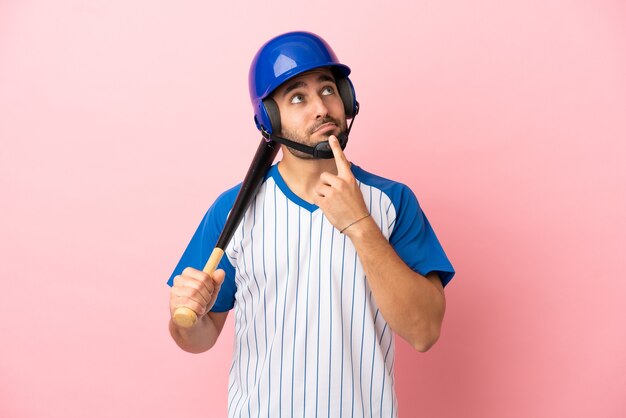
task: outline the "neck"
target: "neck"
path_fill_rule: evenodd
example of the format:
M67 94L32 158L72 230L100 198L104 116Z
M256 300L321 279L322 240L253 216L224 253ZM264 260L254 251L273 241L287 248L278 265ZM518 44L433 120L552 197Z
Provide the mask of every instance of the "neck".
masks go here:
M337 174L337 169L335 159L301 159L294 156L287 150L283 148L283 158L278 164L278 169L283 179L292 192L304 200L310 203L314 203L315 193L315 188L320 180L320 175L324 172L328 172L333 174Z

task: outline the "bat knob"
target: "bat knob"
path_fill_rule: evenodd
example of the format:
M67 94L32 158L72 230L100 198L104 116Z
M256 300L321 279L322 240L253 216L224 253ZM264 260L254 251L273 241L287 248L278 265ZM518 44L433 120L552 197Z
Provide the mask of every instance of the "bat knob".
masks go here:
M173 320L178 326L185 328L191 328L195 324L197 320L197 316L195 312L191 309L187 307L181 306L174 311Z

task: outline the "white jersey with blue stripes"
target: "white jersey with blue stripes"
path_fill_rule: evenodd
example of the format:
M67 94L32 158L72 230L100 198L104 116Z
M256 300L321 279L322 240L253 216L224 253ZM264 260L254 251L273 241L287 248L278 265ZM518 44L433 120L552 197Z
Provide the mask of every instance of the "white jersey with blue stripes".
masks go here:
M228 275L213 310L224 311L234 307L235 337L232 364L230 371L228 409L230 417L396 417L398 408L394 387L394 334L378 309L355 249L350 240L331 225L320 208L301 199L289 189L274 165L227 247L220 266ZM358 182L369 212L385 236L408 265L421 274L436 270L446 285L454 271L412 192L405 186L370 174L353 165L352 170ZM234 188L222 195L208 212L176 270L195 264L201 267L215 242L238 189Z

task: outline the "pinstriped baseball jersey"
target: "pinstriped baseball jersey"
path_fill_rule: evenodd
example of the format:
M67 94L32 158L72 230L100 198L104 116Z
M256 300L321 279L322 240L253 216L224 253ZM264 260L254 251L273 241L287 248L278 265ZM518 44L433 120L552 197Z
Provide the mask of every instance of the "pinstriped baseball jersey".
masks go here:
M234 308L235 336L232 364L230 369L228 409L230 417L331 417L342 416L397 417L397 403L394 388L394 334L380 312L373 297L358 256L350 240L331 225L320 208L301 199L289 189L274 164L235 233L220 264L227 274L213 311L225 311ZM371 174L352 164L352 171L358 182L370 214L401 258L413 269L423 275L436 270L445 286L455 273L412 192L406 186ZM221 195L205 216L168 283L187 266L202 269L215 243L238 191L239 185Z

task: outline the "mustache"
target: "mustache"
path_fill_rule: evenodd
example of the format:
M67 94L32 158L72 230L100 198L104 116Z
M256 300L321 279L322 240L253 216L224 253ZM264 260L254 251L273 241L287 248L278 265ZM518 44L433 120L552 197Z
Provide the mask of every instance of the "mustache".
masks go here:
M308 134L311 134L321 126L327 123L334 123L337 127L341 127L341 125L339 121L333 118L329 117L326 117L321 120L317 122L309 129Z

